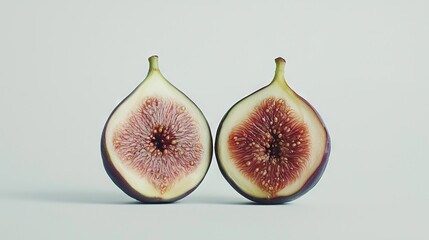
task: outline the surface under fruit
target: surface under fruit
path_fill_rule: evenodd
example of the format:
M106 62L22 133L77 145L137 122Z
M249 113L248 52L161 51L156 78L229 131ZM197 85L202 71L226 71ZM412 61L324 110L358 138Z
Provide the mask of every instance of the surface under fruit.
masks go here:
M164 78L158 67L158 56L151 56L149 60L150 66L148 75L139 86L116 107L109 117L102 133L101 150L105 170L117 186L130 196L143 202L172 202L184 197L194 190L202 181L209 167L212 156L212 139L209 127L205 118L199 108L185 95Z
M256 202L270 204L291 201L301 196L312 188L319 180L326 167L330 150L330 139L324 123L317 112L310 104L291 89L286 82L284 76L285 60L277 57L275 77L270 84L239 101L226 113L219 126L217 132L215 148L218 164L223 175L230 184L241 194L247 198Z

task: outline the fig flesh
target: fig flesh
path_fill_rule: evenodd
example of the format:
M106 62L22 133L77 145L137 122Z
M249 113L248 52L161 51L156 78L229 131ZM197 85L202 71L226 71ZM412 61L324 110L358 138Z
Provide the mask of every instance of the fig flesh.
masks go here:
M215 147L215 151L219 167L223 175L233 188L245 197L259 203L273 204L291 201L301 196L310 190L318 182L326 167L330 151L330 138L327 130L320 116L312 106L289 87L284 77L285 60L277 57L275 76L271 83L241 100L229 109L221 121L217 131Z
M101 150L103 162L106 171L115 184L128 195L142 202L155 203L176 201L191 193L201 182L207 173L212 157L212 137L207 121L200 109L185 95L164 78L158 68L158 56L151 56L149 60L150 66L148 74L141 84L116 107L109 117L104 127L101 142Z

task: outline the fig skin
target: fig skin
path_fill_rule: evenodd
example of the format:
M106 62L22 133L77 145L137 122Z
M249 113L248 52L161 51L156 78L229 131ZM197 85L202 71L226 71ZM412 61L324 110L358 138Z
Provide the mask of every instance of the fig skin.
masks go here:
M318 166L315 170L298 191L290 195L270 198L259 198L247 193L236 184L232 178L228 174L221 160L220 151L219 137L225 120L233 109L243 101L249 98L254 94L269 87L270 84L255 91L234 104L225 114L221 120L217 129L215 140L215 154L220 172L231 186L240 194L244 197L258 204L281 204L292 201L300 197L311 190L319 181L323 174L327 166L329 158L331 147L331 139L325 124L320 115L317 111L309 102L299 95L292 89L290 89L296 97L306 104L314 113L318 117L319 121L322 126L325 133L326 138L326 142L323 155L321 160ZM279 57L276 61L281 61L285 62L284 59Z
M118 108L132 96L140 88L141 82L135 89L116 106L109 116L103 128L100 147L101 147L101 155L104 168L106 172L113 182L117 186L125 193L132 198L136 199L142 203L153 204L157 204L172 203L177 201L187 196L195 190L201 184L205 177L207 173L209 168L206 169L201 178L194 186L185 192L173 198L166 199L159 197L149 197L141 193L134 189L120 173L116 168L113 163L108 148L106 144L106 133L108 124ZM204 122L209 130L208 139L210 147L205 150L209 156L208 162L208 166L212 165L211 164L213 152L213 139L211 133L210 127L206 119L204 117ZM195 105L201 115L203 115L201 110L192 100L188 98L191 103ZM174 89L179 92L185 96L186 96L183 92L176 88ZM148 59L157 58L157 56L153 56ZM150 68L149 72L152 70Z

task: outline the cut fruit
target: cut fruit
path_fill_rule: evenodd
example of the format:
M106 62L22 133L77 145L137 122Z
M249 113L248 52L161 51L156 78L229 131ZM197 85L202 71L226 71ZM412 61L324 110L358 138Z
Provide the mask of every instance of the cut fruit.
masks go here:
M101 142L101 151L105 170L117 186L130 196L142 202L172 202L184 197L193 191L201 182L207 173L212 157L212 136L206 119L198 107L184 94L167 81L160 72L158 66L158 56L149 57L150 66L148 75L139 86L118 105L111 114L104 127Z
M223 175L233 188L245 197L255 202L269 204L282 203L294 200L309 191L319 180L324 171L328 161L330 150L330 140L329 135L323 122L316 110L305 100L293 91L287 84L284 77L285 60L277 57L275 77L271 83L241 100L237 103L226 113L218 127L215 146L215 151L219 167Z

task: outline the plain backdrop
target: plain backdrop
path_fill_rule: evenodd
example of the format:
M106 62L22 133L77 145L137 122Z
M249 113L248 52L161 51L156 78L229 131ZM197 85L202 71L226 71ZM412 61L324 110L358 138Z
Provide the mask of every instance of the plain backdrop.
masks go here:
M429 1L380 1L222 1L2 1L0 7L0 239L333 239L428 239L429 165L429 94L429 26ZM214 157L208 174L198 189L186 198L174 204L154 205L138 204L118 189L104 171L99 150L101 131L108 116L115 106L135 88L146 75L148 68L147 57L158 54L161 71L173 84L184 92L202 109L214 134L223 115L235 102L271 81L274 71L274 59L279 56L286 58L286 77L291 87L309 101L322 115L332 137L332 152L326 172L316 187L303 197L289 204L270 206L255 205L234 191L221 176Z

